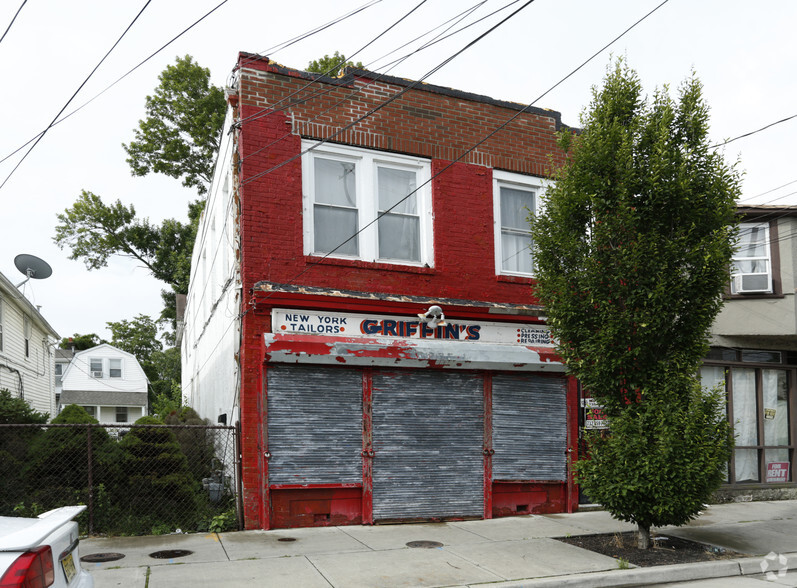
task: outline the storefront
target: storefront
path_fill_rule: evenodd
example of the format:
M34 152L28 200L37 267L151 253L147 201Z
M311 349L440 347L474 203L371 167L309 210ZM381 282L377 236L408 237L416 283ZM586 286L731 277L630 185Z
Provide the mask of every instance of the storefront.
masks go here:
M577 414L575 386L563 375L564 367L556 359L548 330L542 324L446 319L441 313L424 316L377 315L275 308L271 312L272 332L264 334L267 456L265 482L270 528L430 520L485 518L521 514L568 511L576 507L575 492L569 475L568 456L574 442Z

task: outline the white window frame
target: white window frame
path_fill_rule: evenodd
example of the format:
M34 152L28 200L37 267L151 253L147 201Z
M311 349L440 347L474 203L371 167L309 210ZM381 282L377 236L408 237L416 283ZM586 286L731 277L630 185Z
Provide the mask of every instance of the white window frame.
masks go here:
M405 266L432 267L434 262L431 184L431 162L426 159L339 145L325 144L302 155L302 163L304 234L304 254ZM314 208L315 204L314 191L315 182L314 171L314 161L318 157L355 164L356 205L358 213L358 226L359 254L355 256L335 252L331 253L315 250ZM379 166L416 172L416 188L415 194L419 223L419 244L420 260L416 261L378 258L378 195L377 188ZM317 143L312 141L302 141L302 150L307 151Z
M123 362L121 358L108 358L108 374L109 378L123 378ZM114 376L113 371L117 368L119 372L119 376ZM114 362L118 362L118 368L114 367Z
M747 293L756 293L765 294L773 292L773 281L770 227L768 222L745 222L739 224L739 230L740 232L746 229L759 228L764 228L764 239L765 255L761 256L757 256L743 257L738 254L738 243L732 259L731 295L743 295ZM744 275L767 275L767 288L754 291L741 289L742 281ZM761 261L765 263L766 267L766 272L748 273L743 273L736 270L735 262L744 262L746 261Z
M535 272L520 272L503 269L504 252L502 245L501 189L503 187L530 191L534 192L534 210L529 213L537 215L543 208L545 190L551 182L543 178L498 170L493 170L493 197L494 229L495 257L495 269L496 275L504 275L524 277L533 277Z
M81 405L84 410L93 418L97 419L97 408L98 407L94 406Z
M4 351L3 350L3 309L4 301L2 296L0 296L0 352Z
M129 408L125 406L115 406L115 423L125 423L129 422Z
M93 378L100 379L105 378L104 363L103 358L89 358L88 364L89 366L89 376ZM95 370L93 365L95 362L99 362L101 370ZM99 376L95 375L95 371L101 374Z

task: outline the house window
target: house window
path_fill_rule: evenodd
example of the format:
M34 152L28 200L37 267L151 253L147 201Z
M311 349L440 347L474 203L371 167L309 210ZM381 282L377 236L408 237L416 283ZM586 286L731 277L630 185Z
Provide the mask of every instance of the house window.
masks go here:
M768 223L741 223L739 229L737 246L732 261L732 271L731 294L766 293L772 293L772 279L770 250L769 227Z
M94 406L82 406L82 407L92 418L96 418L96 407Z
M530 230L529 217L535 214L539 206L539 199L546 181L538 178L494 170L494 206L496 273L523 276L531 276L533 272L532 240Z
M55 387L61 387L62 385L63 368L63 364L59 363L55 363Z
M24 353L26 358L30 358L30 347L31 329L31 325L29 317L25 315L23 318L23 326L24 348Z
M113 358L109 360L109 378L122 378L122 360L119 358Z
M794 409L794 384L791 370L778 368L761 362L755 355L742 353L739 357L743 360L733 365L705 365L700 369L704 386L724 384L728 397L728 417L734 429L735 446L727 481L733 484L791 482L795 480L793 471L795 442L791 435L791 414ZM748 360L757 362L745 364Z
M430 167L428 160L345 147L327 145L304 155L303 166L305 221L305 253L388 263L416 265L433 265L432 242ZM306 142L303 148L309 148L314 143Z
M3 305L4 303L2 297L0 297L0 351L3 351Z
M116 406L116 423L124 423L128 422L128 407L120 407Z
M103 362L101 358L91 358L90 361L90 373L91 377L96 378L103 378Z

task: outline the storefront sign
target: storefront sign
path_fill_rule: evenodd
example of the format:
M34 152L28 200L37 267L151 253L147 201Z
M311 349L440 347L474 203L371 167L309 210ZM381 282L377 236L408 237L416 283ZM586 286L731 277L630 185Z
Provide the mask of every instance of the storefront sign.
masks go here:
M514 323L483 322L446 319L442 326L411 316L370 315L278 309L274 309L272 313L273 333L309 334L330 336L408 339L423 339L522 345L541 347L555 347L549 330L546 326Z
M784 483L789 481L789 462L767 462L766 481L776 483L780 482Z

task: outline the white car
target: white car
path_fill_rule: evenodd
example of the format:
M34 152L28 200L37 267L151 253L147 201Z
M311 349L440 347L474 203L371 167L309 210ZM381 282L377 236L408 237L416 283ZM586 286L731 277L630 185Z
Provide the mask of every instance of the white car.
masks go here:
M87 506L67 506L44 513L35 518L11 517L0 517L0 588L13 587L37 588L41 587L90 588L94 586L93 577L80 566L78 546L79 542L78 525L73 519L84 510Z

